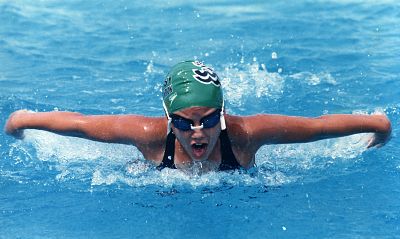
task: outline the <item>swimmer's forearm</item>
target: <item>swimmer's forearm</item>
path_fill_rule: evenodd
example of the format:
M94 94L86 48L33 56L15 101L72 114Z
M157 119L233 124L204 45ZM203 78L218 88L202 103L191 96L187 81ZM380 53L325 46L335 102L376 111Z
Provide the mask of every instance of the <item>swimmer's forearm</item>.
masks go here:
M317 135L317 139L321 139L325 138L346 136L348 135L360 133L371 133L386 134L390 134L391 130L391 123L385 115L326 115L318 118L315 120L319 121L320 126L317 128L321 131Z
M390 135L391 130L391 126L390 122L385 115L362 115L340 114L335 114L331 115L326 115L315 118L311 118L295 117L287 121L288 122L281 135L281 139L286 143L295 143L310 142L330 138L341 137L361 133L373 133L385 135Z
M6 125L5 129L7 133L11 134L15 131L26 129L37 129L50 131L60 133L72 133L78 131L78 120L82 115L78 113L70 112L32 112L23 110L21 111L17 111L11 115Z
M382 135L381 139L390 137L391 127L390 120L384 115L344 115L337 114L335 115L326 115L316 118L298 117L279 115L261 115L247 118L247 126L251 131L252 138L257 146L267 144L302 143L315 141L328 138L340 137L360 133L367 133L369 132Z
M97 122L91 118L96 116L86 116L79 113L71 112L61 112L57 111L49 112L32 112L23 110L15 112L11 115L6 125L5 130L7 134L15 135L22 130L27 129L34 129L43 130L67 136L73 136L92 139L102 141L108 141L111 137L105 133L103 133L108 131L102 129L109 129L103 119Z

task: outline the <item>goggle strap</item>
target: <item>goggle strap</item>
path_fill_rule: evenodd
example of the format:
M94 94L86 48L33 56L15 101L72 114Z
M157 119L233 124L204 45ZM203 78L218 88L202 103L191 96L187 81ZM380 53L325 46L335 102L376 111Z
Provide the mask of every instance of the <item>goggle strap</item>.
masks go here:
M221 130L225 130L226 128L226 124L224 116L224 100L222 103L222 108L220 114L220 120L221 126Z
M162 101L163 108L167 117L168 121L167 128L167 133L168 135L171 131L171 125L172 119L169 115L167 109L167 108L164 101Z
M221 110L220 120L221 126L221 130L225 130L226 129L226 125L224 116Z
M172 119L170 119L172 118L168 119L167 128L167 134L169 134L170 133L172 129L171 130L171 125Z

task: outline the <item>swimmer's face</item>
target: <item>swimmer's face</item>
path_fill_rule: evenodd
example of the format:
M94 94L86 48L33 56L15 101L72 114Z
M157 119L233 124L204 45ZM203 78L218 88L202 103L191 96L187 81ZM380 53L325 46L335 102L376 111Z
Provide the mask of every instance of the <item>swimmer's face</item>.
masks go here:
M199 129L181 130L174 126L174 123L171 124L173 130L177 138L183 147L186 152L191 158L192 160L199 161L207 160L214 150L221 130L220 121L213 127L209 128L205 128ZM185 119L193 121L195 128L200 126L203 120L208 116L212 116L216 109L207 107L190 107L173 113L174 114Z

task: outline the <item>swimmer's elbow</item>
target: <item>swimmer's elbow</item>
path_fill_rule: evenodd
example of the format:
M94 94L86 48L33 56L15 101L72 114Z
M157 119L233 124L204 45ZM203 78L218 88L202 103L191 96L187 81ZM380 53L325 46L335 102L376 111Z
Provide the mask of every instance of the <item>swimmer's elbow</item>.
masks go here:
M392 126L390 121L385 115L381 115L381 118L379 120L379 127L380 125L378 132L379 133L390 133L392 130Z

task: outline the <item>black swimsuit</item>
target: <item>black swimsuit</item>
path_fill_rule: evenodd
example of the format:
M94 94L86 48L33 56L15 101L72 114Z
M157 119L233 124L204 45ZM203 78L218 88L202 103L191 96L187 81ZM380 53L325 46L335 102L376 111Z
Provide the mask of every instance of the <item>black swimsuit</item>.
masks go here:
M219 137L221 146L221 163L219 167L219 171L232 170L241 168L240 164L237 162L236 158L233 153L228 135L226 130L222 130ZM156 168L160 170L164 168L171 168L176 169L174 162L175 142L176 137L171 130L167 137L166 146L162 162L158 167Z

